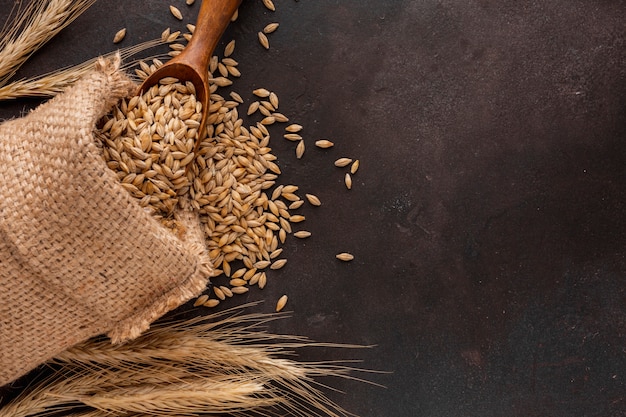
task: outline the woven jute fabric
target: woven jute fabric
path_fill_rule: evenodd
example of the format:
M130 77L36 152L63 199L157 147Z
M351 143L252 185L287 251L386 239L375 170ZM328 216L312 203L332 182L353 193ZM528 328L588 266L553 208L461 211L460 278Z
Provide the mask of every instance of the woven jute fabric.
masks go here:
M96 122L121 98L132 93L136 87L119 69L119 58L99 61L94 70L66 91L40 106L24 117L0 124L0 347L0 385L4 385L69 347L92 336L106 334L116 343L137 337L155 319L205 290L211 268L198 218L191 210L180 209L176 215L186 231L182 237L173 233L141 208L121 186L114 173L107 168L93 135Z

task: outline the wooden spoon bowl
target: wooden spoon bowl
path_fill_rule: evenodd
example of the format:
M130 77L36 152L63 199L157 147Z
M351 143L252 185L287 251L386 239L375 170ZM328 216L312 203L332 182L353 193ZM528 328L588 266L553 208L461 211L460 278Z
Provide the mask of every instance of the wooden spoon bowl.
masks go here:
M199 11L193 36L184 50L177 56L170 60L144 80L139 89L138 94L142 94L153 86L158 84L160 80L166 77L174 77L183 83L190 80L196 90L196 99L202 103L202 117L198 137L201 138L205 131L208 114L210 95L208 77L208 64L218 42L242 0L204 0ZM199 145L199 140L195 147L195 152Z

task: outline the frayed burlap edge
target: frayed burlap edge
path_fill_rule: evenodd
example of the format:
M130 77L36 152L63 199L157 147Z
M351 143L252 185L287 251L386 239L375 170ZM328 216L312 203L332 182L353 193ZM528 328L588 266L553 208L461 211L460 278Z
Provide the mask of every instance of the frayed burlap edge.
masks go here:
M176 219L181 223L185 230L183 245L189 253L197 254L198 263L194 272L183 282L177 287L155 299L150 307L130 316L116 324L114 328L107 333L113 343L119 343L136 338L149 328L151 323L163 315L202 293L206 288L209 278L213 271L212 264L205 246L198 214L187 208L177 208L175 215Z

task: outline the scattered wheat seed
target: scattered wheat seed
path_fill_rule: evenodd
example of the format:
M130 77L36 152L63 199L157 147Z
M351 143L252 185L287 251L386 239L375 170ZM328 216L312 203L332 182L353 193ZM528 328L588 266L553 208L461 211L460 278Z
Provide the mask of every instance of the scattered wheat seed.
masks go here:
M249 281L257 272L256 268L251 268L253 269L249 269L243 276L243 279L247 281Z
M213 287L213 290L216 296L221 300L225 300L226 296L222 290L218 287Z
M229 283L231 286L232 287L238 287L246 285L247 282L245 280L238 278L234 278L236 279L231 279Z
M276 307L276 312L280 312L285 306L288 300L288 296L286 295L282 295L277 302Z
M275 117L273 116L268 116L263 119L262 119L260 123L263 125L270 125L275 123L276 121Z
M284 138L291 141L300 141L302 138L302 136L296 133L288 133L283 135Z
M168 39L171 32L170 28L168 27L162 32L161 37L161 41L163 42L167 42L167 38Z
M350 261L354 259L354 257L352 254L345 252L344 252L336 255L336 258L342 261Z
M278 122L285 123L289 121L289 118L283 114L278 112L276 112L272 113L272 115L275 119Z
M290 193L295 193L299 188L298 186L291 184L287 185L284 185L281 190L281 194Z
M303 128L304 127L298 124L291 124L286 127L285 126L285 131L289 132L290 133L295 133L300 132Z
M334 144L334 143L328 140L319 140L315 142L315 145L320 148L329 148L335 145Z
M234 51L235 47L235 40L231 40L226 46L224 50L224 57L228 57L231 56Z
M219 288L225 296L229 297L229 298L233 296L233 294L229 287L224 286L220 286Z
M233 14L233 15L230 20L232 21L230 22L233 22L237 20L238 16L238 10L240 9L236 9L234 13Z
M282 268L287 262L287 259L280 259L275 261L270 265L270 269L275 270Z
M190 6L194 4L195 0L186 0L186 5Z
M243 276L247 271L246 268L240 268L231 275L231 278L239 278ZM232 283L231 285L233 285Z
M278 109L279 105L279 100L277 95L273 92L271 92L269 96L269 100L272 105L275 108L273 109Z
M258 97L265 98L270 96L271 92L268 90L264 88L259 88L254 90L253 89L253 94Z
M291 217L290 215L289 221L293 223L297 223L301 222L305 220L305 216L301 215L292 215Z
M263 269L269 266L271 263L270 261L262 260L264 261L259 261L254 264L254 267L258 269Z
M312 194L305 194L305 196L311 205L318 206L322 205L320 199L316 196Z
M183 18L182 14L179 9L172 5L170 5L169 8L172 15L179 20L183 20Z
M307 238L311 236L311 232L302 230L303 231L298 231L293 234L295 237L303 239L303 238Z
M235 287L232 287L231 289L232 293L237 294L243 294L249 291L249 288L248 288L244 286L239 286Z
M215 307L220 303L220 301L215 299L208 299L203 305L210 308Z
M349 173L346 173L344 179L345 184L348 189L351 189L352 187L352 181L351 177Z
M204 304L209 298L209 296L205 294L206 295L201 295L201 296L197 298L193 305L195 307L197 307Z
M280 255L283 251L283 250L284 249L280 248L275 250L271 253L270 254L270 259L274 259Z
M256 285L259 281L260 277L262 273L261 272L257 272L251 277L248 283L250 285Z
M176 31L174 32L169 34L169 35L165 41L165 42L169 43L173 42L178 39L179 35L180 35L180 31Z
M262 32L258 32L258 38L260 43L265 49L269 49L270 48L269 41L266 35Z
M289 210L295 210L299 208L304 204L304 200L298 200L290 203L288 207Z
M258 281L258 285L260 289L262 289L266 286L267 280L266 274L263 271L260 276Z
M296 155L297 159L301 159L305 151L305 145L303 140L300 140L296 148Z
M275 6L272 0L263 0L263 3L266 8L272 11L275 11Z
M263 30L264 33L267 34L274 33L272 32L276 31L279 26L279 23L271 23L267 25L266 25Z
M241 96L237 93L233 91L232 90L229 94L232 99L239 103L243 103L244 102Z
M352 159L348 158L338 158L334 163L335 166L340 167L344 167L352 163Z
M360 165L360 163L358 159L354 161L350 169L350 173L353 175L356 173Z
M121 28L115 35L113 41L113 43L117 44L123 40L126 34L126 28Z
M249 106L247 111L247 115L251 115L258 110L260 105L259 101L253 101Z

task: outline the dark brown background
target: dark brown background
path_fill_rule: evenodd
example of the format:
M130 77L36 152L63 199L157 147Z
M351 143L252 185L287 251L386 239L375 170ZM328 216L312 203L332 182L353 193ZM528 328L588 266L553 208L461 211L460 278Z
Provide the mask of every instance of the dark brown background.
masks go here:
M249 102L252 88L264 87L278 92L283 112L303 126L307 149L302 161L295 160L293 143L282 140L277 129L273 145L283 172L281 182L300 184L302 192L315 192L324 202L320 209L305 208L306 228L315 234L306 241L288 240L284 252L290 263L282 270L271 274L267 289L234 298L226 307L249 301L266 300L256 311L270 311L279 295L289 293L292 317L271 326L274 331L301 334L320 341L378 345L366 351L302 351L301 359L358 358L364 367L393 373L367 376L387 389L348 381L324 381L346 392L329 394L349 410L364 417L469 416L626 416L626 218L626 123L625 0L557 0L546 2L519 0L275 0L277 12L268 12L259 1L246 0L224 40L237 39L236 57L243 75L233 87ZM121 26L129 29L121 47L157 37L166 26L183 27L169 13L167 0L101 0L25 65L21 76L40 74L112 51L112 37ZM343 172L331 163L342 155L362 160L351 191L342 186ZM270 38L271 50L262 50L255 33L272 20L281 26ZM0 119L18 116L36 102L0 103ZM325 137L337 143L331 151L315 150L313 141ZM191 22L199 7L172 0ZM351 251L357 258L347 265L333 259L339 251ZM12 2L3 0L0 15L4 19Z

